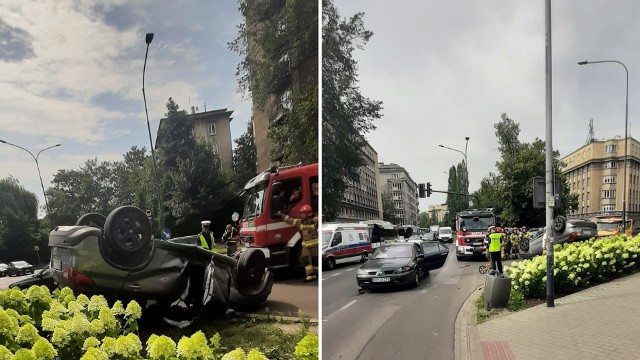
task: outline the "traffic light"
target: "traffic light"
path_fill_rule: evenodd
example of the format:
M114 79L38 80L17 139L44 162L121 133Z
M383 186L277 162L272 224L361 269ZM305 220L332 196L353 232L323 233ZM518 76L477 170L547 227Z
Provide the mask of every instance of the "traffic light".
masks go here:
M419 185L419 198L426 198L426 195L425 184L421 183L417 185Z
M429 182L425 185L427 185L426 192L426 196L429 197L430 197L430 196L432 192L432 190L430 182Z

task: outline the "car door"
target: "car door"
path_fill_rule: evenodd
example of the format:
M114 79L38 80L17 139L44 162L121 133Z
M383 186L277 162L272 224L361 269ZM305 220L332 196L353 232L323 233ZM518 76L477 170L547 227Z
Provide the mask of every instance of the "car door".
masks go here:
M426 242L422 244L425 251L425 259L429 270L433 270L443 267L449 251L444 245L434 242Z
M419 276L426 276L428 269L425 257L423 256L425 255L423 250L419 243L413 243L413 246L416 259L417 266L419 270Z

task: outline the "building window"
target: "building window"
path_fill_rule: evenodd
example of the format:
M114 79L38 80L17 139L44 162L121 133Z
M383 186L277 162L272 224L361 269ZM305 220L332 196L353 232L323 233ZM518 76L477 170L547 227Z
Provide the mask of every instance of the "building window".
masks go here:
M211 123L210 125L209 123L208 131L209 135L214 136L212 135L216 135L216 128L215 123Z
M617 145L606 145L605 148L605 153L613 153L617 151Z
M603 198L615 198L616 192L615 190L604 190L603 193Z
M610 175L612 176L604 176L603 178L603 182L607 184L610 183L616 183L616 176L614 175Z
M615 168L617 167L617 163L614 161L609 161L604 163L604 168L606 169Z
M603 211L615 211L615 205L603 205Z

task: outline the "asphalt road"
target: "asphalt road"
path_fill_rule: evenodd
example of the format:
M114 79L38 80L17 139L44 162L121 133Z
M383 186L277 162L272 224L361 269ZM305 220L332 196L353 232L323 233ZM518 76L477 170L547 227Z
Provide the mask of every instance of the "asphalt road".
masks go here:
M450 252L443 268L432 271L427 277L423 278L417 288L397 288L359 294L356 279L356 271L360 264L356 262L340 264L332 271L324 272L322 277L323 297L322 305L323 323L323 359L333 360L378 359L454 359L454 329L456 317L463 303L472 292L483 284L484 278L478 271L478 266L485 262L480 260L473 260L462 262L456 260L454 247L449 244Z

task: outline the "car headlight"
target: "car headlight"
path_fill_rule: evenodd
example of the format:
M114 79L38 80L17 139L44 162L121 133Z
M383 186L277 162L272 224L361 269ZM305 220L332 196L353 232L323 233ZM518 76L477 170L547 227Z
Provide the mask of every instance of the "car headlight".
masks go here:
M394 271L394 274L399 274L408 272L412 270L413 268L410 266L404 266L400 268L399 268Z
M368 273L368 271L367 270L359 269L357 271L357 275L367 275Z

